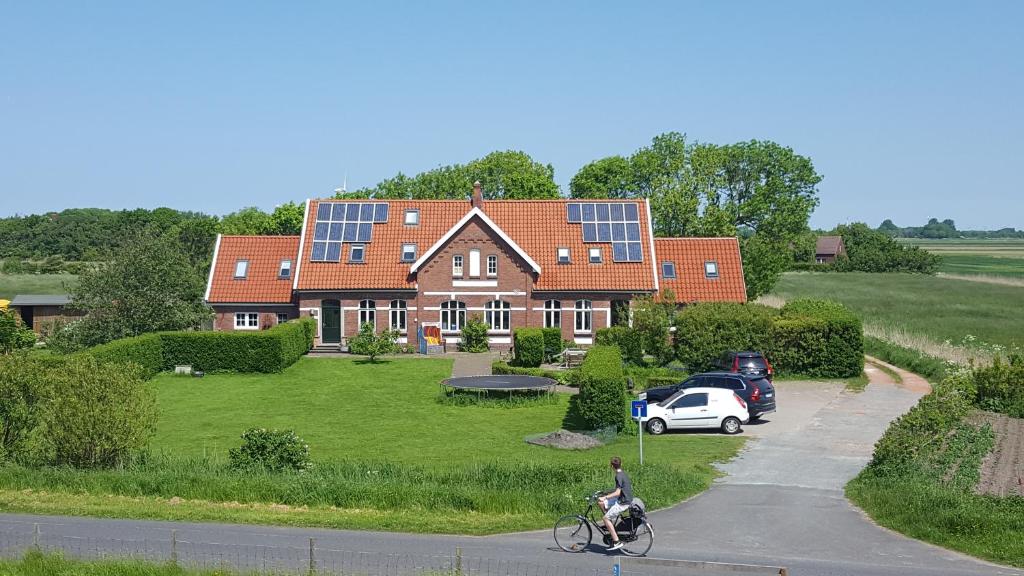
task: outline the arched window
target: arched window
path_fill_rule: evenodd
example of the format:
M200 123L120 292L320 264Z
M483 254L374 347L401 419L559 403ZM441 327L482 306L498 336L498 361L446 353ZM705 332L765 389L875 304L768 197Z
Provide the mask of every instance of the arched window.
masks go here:
M390 304L390 329L405 333L407 328L407 304L405 300L392 300Z
M561 327L561 302L557 300L546 300L544 306L544 328Z
M591 332L592 328L592 302L589 300L577 300L574 307L575 327L575 332Z
M452 300L444 302L440 305L440 322L442 331L451 332L459 332L466 321L466 303Z
M375 332L376 330L376 305L374 300L361 300L359 308L359 325L361 328L363 324L369 323L373 325Z
M485 306L485 320L491 331L509 331L510 321L510 303L499 300L489 301Z

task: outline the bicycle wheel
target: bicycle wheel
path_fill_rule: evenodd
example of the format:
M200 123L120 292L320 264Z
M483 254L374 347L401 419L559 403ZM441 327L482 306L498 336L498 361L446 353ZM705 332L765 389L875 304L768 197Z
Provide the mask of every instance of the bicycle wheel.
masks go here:
M623 544L622 552L629 556L645 556L653 545L653 539L654 535L653 528L646 520L636 530Z
M592 531L586 519L582 517L574 515L568 515L560 518L556 523L553 531L555 542L563 551L575 553L583 552L590 544L592 536Z

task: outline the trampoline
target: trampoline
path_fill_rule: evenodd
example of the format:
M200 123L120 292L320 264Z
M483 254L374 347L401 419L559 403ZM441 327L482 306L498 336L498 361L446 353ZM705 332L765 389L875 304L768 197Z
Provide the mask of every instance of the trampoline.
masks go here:
M446 392L459 390L468 391L474 391L480 394L486 394L492 392L508 392L510 397L514 392L533 391L540 391L553 394L557 382L551 378L523 375L482 375L480 376L456 377L446 379L441 382L442 389Z

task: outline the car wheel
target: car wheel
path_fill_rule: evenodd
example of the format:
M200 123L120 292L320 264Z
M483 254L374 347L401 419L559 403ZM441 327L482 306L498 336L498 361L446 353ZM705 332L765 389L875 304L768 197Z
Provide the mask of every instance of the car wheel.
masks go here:
M665 432L666 428L664 421L655 417L647 422L647 428L649 432L653 435L659 435Z
M726 434L735 434L741 431L741 422L738 418L730 416L724 419L721 426L722 431Z

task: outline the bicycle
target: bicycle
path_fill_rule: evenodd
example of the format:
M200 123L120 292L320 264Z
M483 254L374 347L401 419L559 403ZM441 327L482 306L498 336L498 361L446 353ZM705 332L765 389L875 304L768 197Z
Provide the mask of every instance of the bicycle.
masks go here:
M606 546L611 544L611 536L601 520L594 520L593 513L597 499L605 493L599 491L586 498L587 509L581 514L563 516L556 521L553 532L555 541L559 548L566 552L577 553L584 552L591 543L594 528L602 535ZM654 530L640 507L631 504L630 509L619 516L616 526L616 532L623 544L621 551L628 556L645 556L653 545Z

